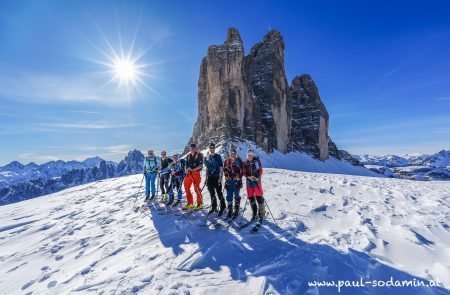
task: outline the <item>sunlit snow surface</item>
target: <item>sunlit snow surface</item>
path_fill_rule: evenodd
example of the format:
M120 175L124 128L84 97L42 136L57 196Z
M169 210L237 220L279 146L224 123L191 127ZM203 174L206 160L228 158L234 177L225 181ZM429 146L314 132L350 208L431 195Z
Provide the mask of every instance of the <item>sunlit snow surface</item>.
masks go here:
M263 184L269 206L280 227L276 227L270 217L257 235L249 234L250 227L242 230L198 226L202 218L189 219L171 214L160 215L155 211L134 214L132 206L142 175L130 176L96 182L68 189L54 194L0 207L0 294L68 294L132 294L176 294L180 293L203 294L262 294L272 292L282 294L337 294L335 287L308 288L307 282L315 279L328 280L390 279L439 279L446 288L450 288L450 209L450 182L421 182L393 179L331 174L319 174L276 169L265 169ZM365 287L361 288L344 288L341 294L448 294L447 289L427 288L390 289ZM205 203L209 204L209 195L205 192ZM244 220L251 214L246 210Z

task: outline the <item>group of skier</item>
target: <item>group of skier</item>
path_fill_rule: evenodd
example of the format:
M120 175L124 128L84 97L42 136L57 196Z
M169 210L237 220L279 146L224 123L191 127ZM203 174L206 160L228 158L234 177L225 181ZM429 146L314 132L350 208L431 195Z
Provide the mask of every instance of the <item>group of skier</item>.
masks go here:
M189 152L183 160L179 154L174 154L170 159L165 151L161 152L161 157L157 157L150 149L144 161L145 191L145 202L154 201L157 193L156 185L157 179L161 195L160 201L167 206L174 207L181 205L182 197L182 185L186 193L187 204L181 210L198 210L203 209L203 200L202 189L200 185L202 180L201 172L205 167L206 173L205 183L211 198L211 207L207 215L215 213L219 216L223 215L227 209L227 218L235 218L239 215L241 202L240 192L243 186L243 180L245 176L247 195L252 211L252 221L258 217L261 221L265 215L265 204L261 180L263 169L261 162L252 149L247 150L247 158L244 160L239 157L235 148L231 148L227 157L224 161L221 155L215 152L216 147L214 143L209 144L209 150L206 156L197 150L196 144L192 143L189 147ZM224 197L222 183L225 177L225 183L226 197ZM196 199L191 191L192 186Z

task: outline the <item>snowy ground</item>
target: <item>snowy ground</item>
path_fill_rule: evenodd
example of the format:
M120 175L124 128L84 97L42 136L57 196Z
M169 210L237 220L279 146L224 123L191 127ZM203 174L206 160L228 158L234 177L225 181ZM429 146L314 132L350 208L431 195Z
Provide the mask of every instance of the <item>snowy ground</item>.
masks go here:
M132 293L151 294L239 294L337 294L336 287L309 288L307 282L315 279L324 280L388 280L391 276L396 280L439 279L446 288L450 288L450 182L419 182L404 180L330 174L318 174L277 169L265 169L264 184L268 203L280 227L276 227L270 219L257 235L251 235L248 228L238 231L232 228L225 230L198 226L199 219L189 219L171 214L161 216L154 211L144 214L132 212L133 195L137 190L141 176L137 175L96 182L76 187L50 195L0 207L0 294L85 294L128 294ZM363 288L343 288L342 294L448 294L448 290L441 288L378 288L367 286ZM204 201L210 202L207 192Z

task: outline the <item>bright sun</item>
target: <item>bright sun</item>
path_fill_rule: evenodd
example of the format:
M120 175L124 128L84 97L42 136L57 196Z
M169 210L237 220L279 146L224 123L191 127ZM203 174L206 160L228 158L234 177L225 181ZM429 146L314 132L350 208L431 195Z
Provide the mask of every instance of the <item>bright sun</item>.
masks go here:
M130 46L126 49L122 43L123 35L119 39L120 41L116 49L103 32L99 28L99 31L105 43L105 49L92 43L91 44L103 55L103 59L89 59L89 60L106 67L107 69L101 72L101 75L107 74L110 78L105 83L102 88L112 83L117 82L116 93L125 94L121 91L126 90L126 94L129 99L133 94L134 96L133 90L140 92L140 86L144 87L156 94L158 93L147 83L147 80L157 77L154 73L153 64L147 63L143 63L144 56L150 48L150 46L145 47L136 52L134 49L136 43L137 33L134 35L133 39L129 42Z
M123 82L127 83L130 82L134 84L135 81L138 73L137 66L132 60L121 58L122 59L117 59L115 60L113 65L113 69L115 73L115 77L121 81L119 82Z

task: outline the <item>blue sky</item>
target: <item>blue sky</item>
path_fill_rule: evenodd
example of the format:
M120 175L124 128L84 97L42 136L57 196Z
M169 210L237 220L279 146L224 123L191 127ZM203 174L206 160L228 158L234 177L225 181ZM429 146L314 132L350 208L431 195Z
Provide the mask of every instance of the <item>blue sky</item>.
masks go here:
M368 153L377 154L419 152L431 153L450 146L450 1L169 1L45 1L0 1L0 166L16 159L25 163L32 161L40 163L54 159L82 159L95 155L118 161L132 148L181 151L190 136L197 114L197 83L200 63L209 45L223 43L229 26L238 28L243 39L246 52L272 28L279 30L284 37L286 45L285 56L286 71L289 82L298 74L307 73L312 75L330 114L330 135L339 147L353 153ZM136 63L146 66L137 87L128 87L112 79L109 56L114 52L120 54L122 46L125 55L132 48L132 56L142 55Z

